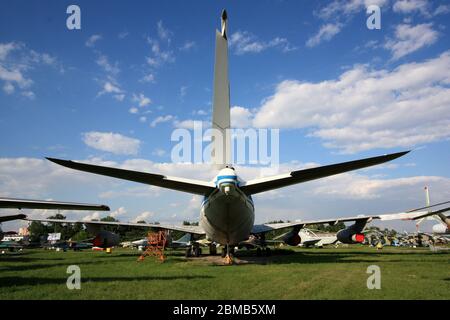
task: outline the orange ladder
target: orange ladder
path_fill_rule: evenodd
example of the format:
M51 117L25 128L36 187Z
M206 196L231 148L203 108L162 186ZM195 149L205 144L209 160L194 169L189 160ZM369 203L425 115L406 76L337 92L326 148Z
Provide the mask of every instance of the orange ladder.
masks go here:
M156 233L149 232L147 236L147 245L146 249L143 253L138 259L138 261L142 261L146 258L145 257L150 255L153 256L157 257L161 262L165 262L165 257L164 252L166 245L167 241L166 237L166 233L164 231L160 231Z

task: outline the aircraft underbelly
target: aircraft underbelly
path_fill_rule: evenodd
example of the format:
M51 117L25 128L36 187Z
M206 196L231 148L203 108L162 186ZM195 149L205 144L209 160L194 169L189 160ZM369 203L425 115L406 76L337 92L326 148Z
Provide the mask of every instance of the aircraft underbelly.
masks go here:
M236 193L232 195L226 195L219 192L210 197L206 203L202 207L200 224L205 231L208 239L217 243L234 245L249 238L254 222L254 209L251 200L241 193Z

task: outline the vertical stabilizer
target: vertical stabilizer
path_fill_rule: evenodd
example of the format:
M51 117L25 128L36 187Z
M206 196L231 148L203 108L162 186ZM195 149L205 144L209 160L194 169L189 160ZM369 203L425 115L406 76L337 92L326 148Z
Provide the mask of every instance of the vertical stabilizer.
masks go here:
M430 201L429 190L427 186L424 187L426 199L426 206L430 206Z
M227 29L227 14L224 9L221 16L221 31L216 30L215 64L214 69L213 109L212 122L213 133L212 140L212 150L211 159L214 164L220 167L223 167L231 163L230 125L230 96L229 89L228 66L228 52Z

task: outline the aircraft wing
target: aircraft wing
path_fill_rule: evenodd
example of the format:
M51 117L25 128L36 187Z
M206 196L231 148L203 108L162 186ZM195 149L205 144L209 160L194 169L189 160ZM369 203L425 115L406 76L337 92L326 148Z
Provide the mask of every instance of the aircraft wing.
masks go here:
M0 216L0 223L8 221L17 220L26 218L26 215L22 214L16 214L12 215Z
M340 222L360 221L365 220L369 222L376 219L384 221L395 220L415 220L426 215L433 215L444 212L450 211L450 207L448 207L443 209L435 211L425 211L403 212L386 214L372 215L360 215L352 217L337 218L331 219L310 220L281 223L264 224L254 225L251 233L256 234L265 233L270 231L288 228L296 227L300 229L307 225L318 224L326 224L335 225Z
M74 224L79 223L87 225L100 225L123 226L138 227L159 229L179 231L194 234L200 235L204 235L205 233L201 227L197 226L181 226L161 224L138 223L128 222L119 222L97 221L91 221L73 220L51 219L27 218L23 220L43 222L58 223L65 223Z
M156 186L201 195L209 195L215 188L215 183L197 180L166 176L162 175L129 170L109 167L88 164L65 160L50 158L46 158L49 160L60 165L73 169L112 177L132 181Z
M104 211L108 211L111 209L105 205L101 205L80 203L64 202L56 201L34 200L25 199L5 198L0 198L0 208L6 208L29 209L52 209L75 210L83 210Z
M352 161L300 170L294 171L289 173L275 176L251 180L240 185L241 190L248 195L259 193L291 185L305 182L333 175L367 167L379 164L396 159L408 153L409 151L391 154Z

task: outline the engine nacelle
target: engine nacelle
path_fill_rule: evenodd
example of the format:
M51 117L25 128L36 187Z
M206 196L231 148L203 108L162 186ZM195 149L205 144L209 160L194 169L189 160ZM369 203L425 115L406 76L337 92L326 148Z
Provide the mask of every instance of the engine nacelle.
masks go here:
M442 224L437 224L433 225L432 229L433 233L439 234L443 234L448 232L448 229L446 225Z
M290 232L286 234L282 239L285 244L292 246L298 246L301 242L301 238L298 233L299 232Z
M107 248L119 245L120 241L120 237L119 235L109 231L101 230L102 231L98 232L93 241L93 246L103 248Z
M353 228L351 227L344 229L339 231L336 235L337 239L341 242L346 244L363 243L365 239L364 235Z

